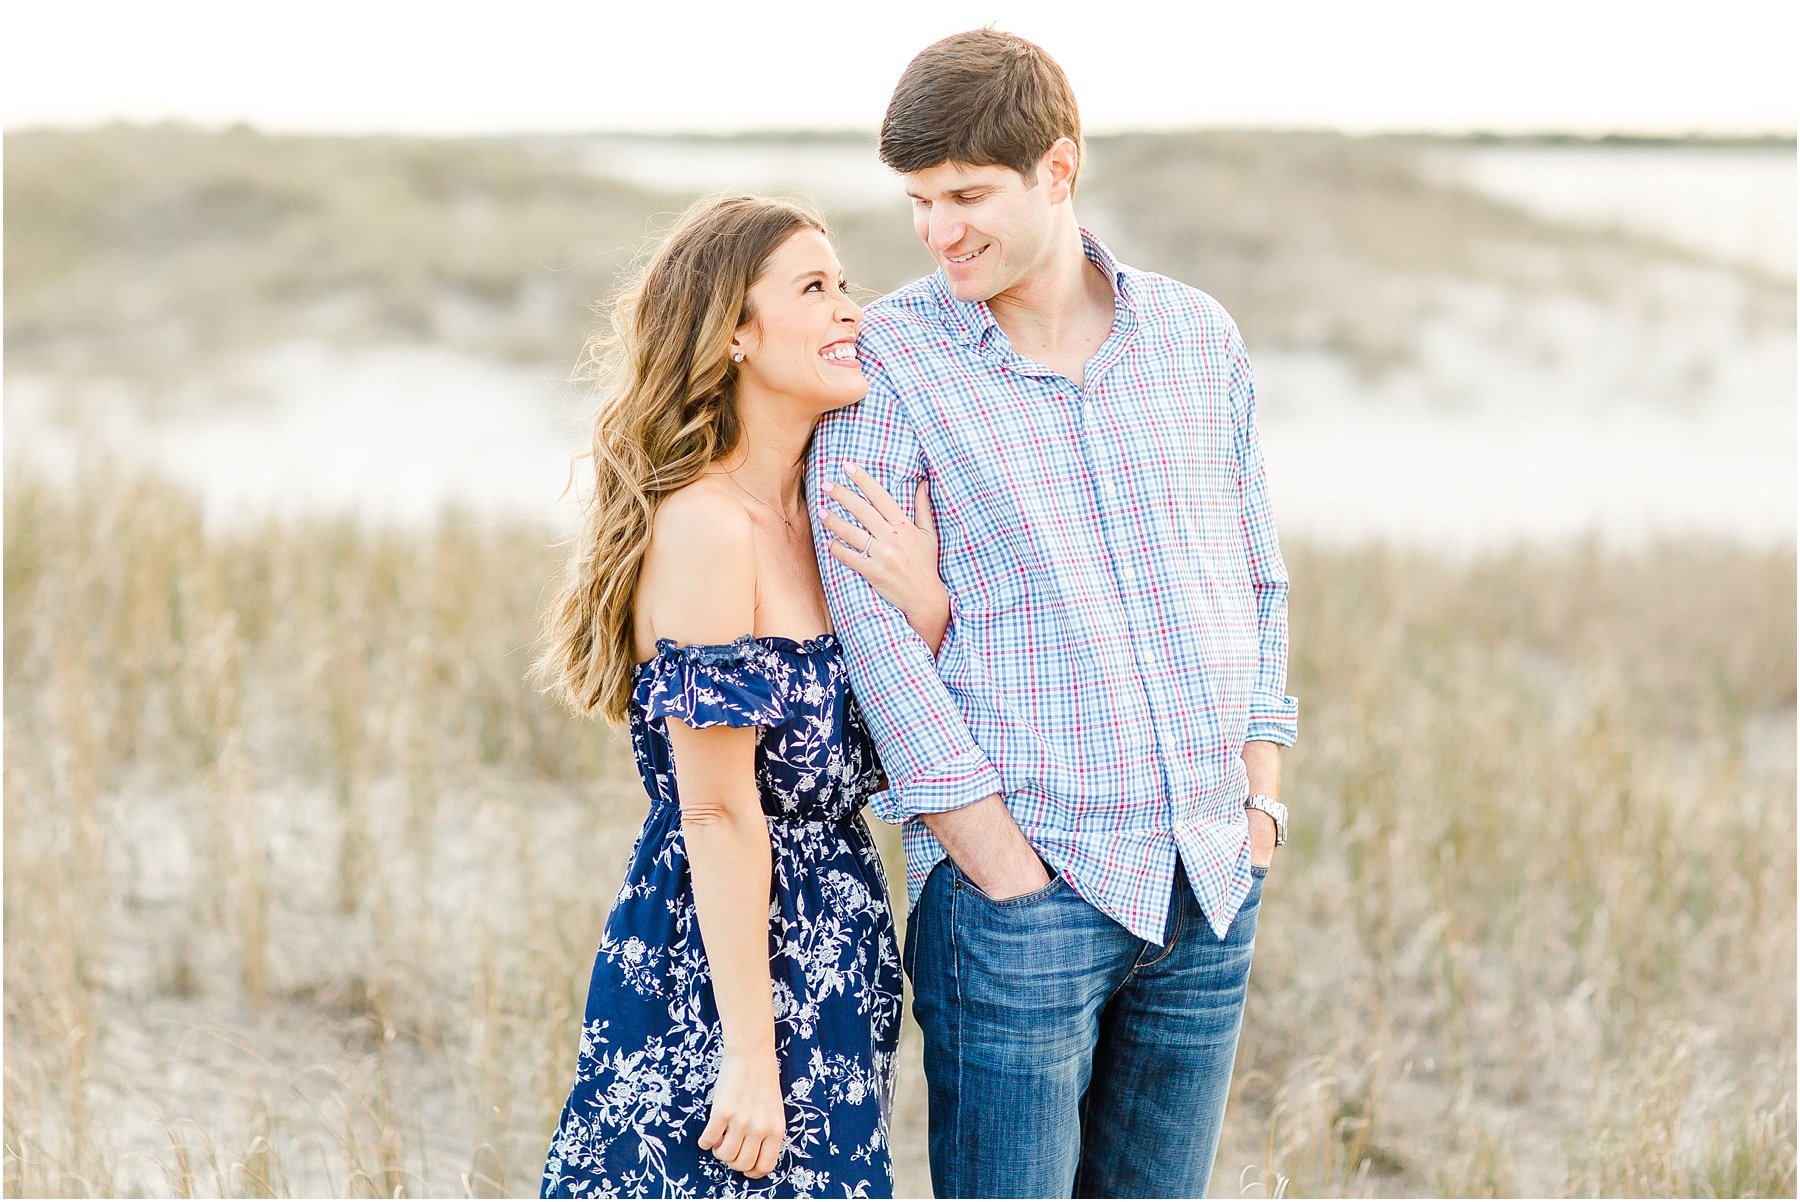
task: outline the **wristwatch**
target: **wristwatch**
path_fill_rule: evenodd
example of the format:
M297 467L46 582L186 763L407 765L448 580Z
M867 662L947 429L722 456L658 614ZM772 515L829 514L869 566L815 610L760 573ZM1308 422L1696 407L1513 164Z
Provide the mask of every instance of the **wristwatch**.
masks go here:
M1285 805L1269 797L1254 793L1245 802L1245 808L1258 810L1270 816L1274 821L1276 829L1276 846L1282 846L1286 841L1288 811Z

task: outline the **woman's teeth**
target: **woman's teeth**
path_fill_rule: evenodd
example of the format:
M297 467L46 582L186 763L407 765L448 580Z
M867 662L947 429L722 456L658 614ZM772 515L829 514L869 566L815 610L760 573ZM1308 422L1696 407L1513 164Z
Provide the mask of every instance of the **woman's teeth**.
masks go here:
M829 347L819 353L822 357L830 361L839 362L851 360L855 358L854 344L844 343Z

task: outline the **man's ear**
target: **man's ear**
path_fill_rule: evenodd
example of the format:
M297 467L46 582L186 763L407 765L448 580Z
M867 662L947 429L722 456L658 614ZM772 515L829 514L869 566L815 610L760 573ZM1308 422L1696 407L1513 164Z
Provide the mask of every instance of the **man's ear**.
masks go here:
M1058 204L1070 199L1075 189L1080 162L1080 149L1074 140L1066 136L1057 139L1045 154L1039 165L1039 181L1050 189L1047 200L1052 204Z

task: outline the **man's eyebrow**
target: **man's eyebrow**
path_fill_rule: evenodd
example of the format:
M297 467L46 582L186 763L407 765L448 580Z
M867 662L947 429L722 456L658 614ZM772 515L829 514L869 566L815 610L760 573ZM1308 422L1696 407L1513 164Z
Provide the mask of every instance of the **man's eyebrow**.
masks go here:
M951 197L962 197L971 193L983 191L992 188L993 184L985 183L972 183L962 186L945 189L944 194ZM929 198L909 189L905 193L911 200L925 200Z

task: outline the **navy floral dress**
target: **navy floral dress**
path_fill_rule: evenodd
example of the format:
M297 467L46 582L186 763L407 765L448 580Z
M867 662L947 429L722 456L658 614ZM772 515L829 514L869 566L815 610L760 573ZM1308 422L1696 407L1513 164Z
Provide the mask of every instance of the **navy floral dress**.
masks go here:
M542 1196L625 1196L878 1197L892 1194L888 1126L901 1000L901 975L881 860L858 811L881 775L871 740L853 701L839 645L830 634L806 641L746 636L728 645L682 646L661 639L656 656L638 669L630 736L651 807L600 944L591 982L573 1089L549 1147ZM774 1173L751 1180L699 1148L720 1063L721 1033L684 848L666 720L671 717L698 726L758 726L755 771L773 847L769 945L777 1044L787 1123L785 1143Z

